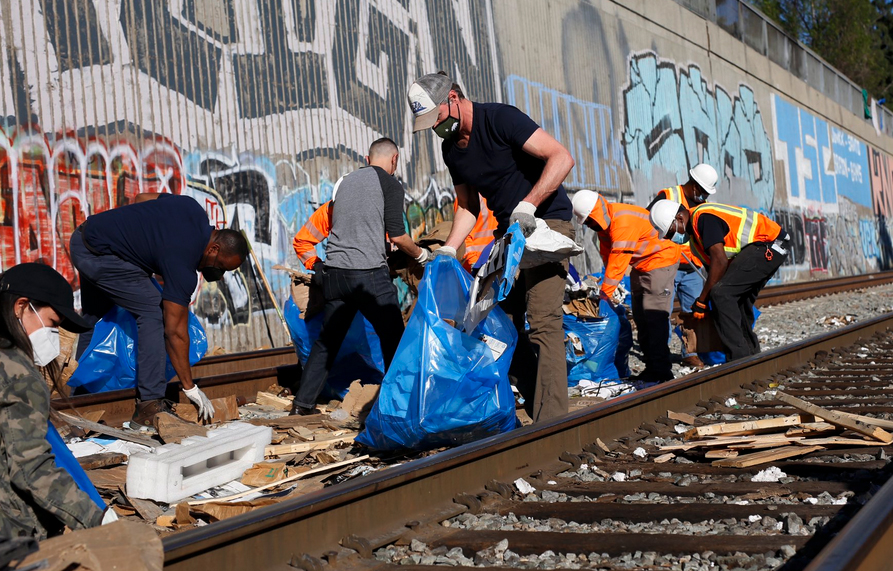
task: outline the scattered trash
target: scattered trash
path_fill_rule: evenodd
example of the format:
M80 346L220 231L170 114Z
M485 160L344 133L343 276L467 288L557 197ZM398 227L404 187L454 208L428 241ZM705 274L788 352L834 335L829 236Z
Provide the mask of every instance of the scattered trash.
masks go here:
M782 478L787 477L787 474L777 467L773 466L760 471L751 478L751 482L777 482Z
M641 458L645 458L649 455L648 454L644 448L640 447L639 447L635 449L633 453L635 457Z
M535 488L522 478L519 478L514 481L514 484L520 493L525 494L529 494L535 492L537 488Z

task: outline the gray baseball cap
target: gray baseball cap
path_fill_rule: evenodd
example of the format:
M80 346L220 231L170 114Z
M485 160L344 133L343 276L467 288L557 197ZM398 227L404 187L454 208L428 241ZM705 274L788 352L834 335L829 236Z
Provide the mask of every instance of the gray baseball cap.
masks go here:
M453 82L448 76L437 73L422 76L410 85L407 96L409 104L414 116L413 132L431 128L437 121L439 105L447 100Z

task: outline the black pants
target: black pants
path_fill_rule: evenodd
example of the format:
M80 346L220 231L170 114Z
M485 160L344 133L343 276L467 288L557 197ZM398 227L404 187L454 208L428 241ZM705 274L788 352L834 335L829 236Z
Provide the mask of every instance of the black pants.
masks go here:
M753 305L760 291L786 259L787 255L770 248L771 243L757 242L745 246L731 261L725 274L711 290L709 296L713 304L713 315L717 331L730 361L760 353L759 339L753 330L754 317ZM771 260L767 258L767 251L771 253Z
M314 344L305 367L295 399L296 404L306 408L314 406L323 387L344 339L358 311L370 322L379 338L386 368L390 365L404 330L404 326L395 286L390 280L388 268L384 267L367 270L353 270L324 267L322 287L325 299L323 314L323 323L319 337Z

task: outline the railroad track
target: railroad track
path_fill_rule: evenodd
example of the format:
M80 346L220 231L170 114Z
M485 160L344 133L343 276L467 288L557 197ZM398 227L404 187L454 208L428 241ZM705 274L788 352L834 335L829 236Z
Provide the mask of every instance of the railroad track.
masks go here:
M193 369L193 376L210 398L220 398L235 394L247 402L253 402L257 392L265 389L274 383L284 386L294 383L300 375L300 370L293 346L203 358ZM859 276L767 287L761 292L756 305L765 306L791 302L818 296L893 283L893 271ZM132 389L78 396L65 400L53 400L53 407L58 410L67 410L75 408L82 413L99 410L104 410L103 418L106 423L119 425L131 418L136 391ZM179 390L179 385L172 384L168 389L168 398L175 401L188 402Z
M886 357L893 348L893 313L616 399L549 422L459 447L223 521L164 538L167 569L307 569L431 569L435 566L482 563L498 567L633 569L778 569L887 569L893 553L893 482L887 483L889 446L882 444L815 451L798 458L772 463L788 475L776 484L749 481L758 468L715 467L698 452L677 454L687 460L655 463L660 444L678 436L667 410L686 412L697 417L697 423L780 417L794 410L763 391L780 382L787 392L819 405L866 415L890 415L893 386L893 359ZM532 494L519 492L518 477L538 490Z

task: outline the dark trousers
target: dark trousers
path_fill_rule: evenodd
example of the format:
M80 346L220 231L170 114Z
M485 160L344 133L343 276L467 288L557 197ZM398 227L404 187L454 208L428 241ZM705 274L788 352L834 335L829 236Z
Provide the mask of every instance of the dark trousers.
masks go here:
M678 264L643 272L634 268L631 273L632 307L633 318L636 324L638 340L645 366L642 376L657 381L670 381L673 377L669 346L669 330L666 325L672 310L674 281Z
M518 333L518 341L510 367L510 374L525 402L525 410L535 423L568 414L567 368L565 352L562 308L569 261L565 260L522 270L510 293L499 305L513 322ZM569 237L574 238L574 230L571 221L546 220L550 228ZM529 323L529 331L524 327Z
M165 346L161 292L156 288L147 272L139 267L114 255L96 255L89 251L84 244L81 231L75 231L70 240L70 253L71 259L80 276L83 316L88 323L94 324L116 304L134 315L137 323L137 384L142 401L164 398L167 381L165 374L166 350ZM78 361L92 339L92 331L80 334L76 355Z
M300 406L307 408L314 406L323 387L344 339L358 311L370 322L379 338L385 365L389 367L404 330L404 326L397 296L397 291L389 276L388 267L365 270L354 270L324 267L322 287L325 299L323 322L319 337L314 344L303 372L300 385L294 400Z
M753 305L760 291L786 259L787 255L770 248L771 243L757 242L745 246L731 261L725 274L711 290L709 297L713 304L712 310L716 329L728 355L729 360L743 358L760 352L759 340L753 329L754 318ZM767 259L767 251L771 252L771 260Z

